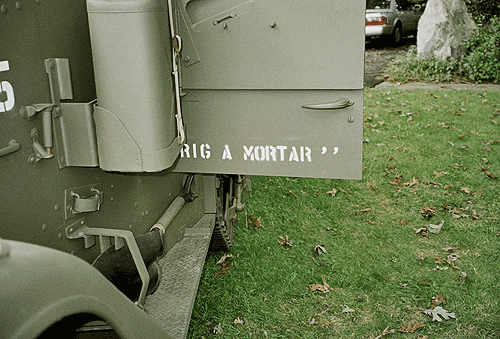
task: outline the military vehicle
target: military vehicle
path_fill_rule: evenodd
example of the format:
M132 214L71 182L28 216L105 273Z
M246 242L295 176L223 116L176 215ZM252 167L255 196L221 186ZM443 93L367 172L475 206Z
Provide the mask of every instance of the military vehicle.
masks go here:
M185 338L207 249L228 251L233 244L237 213L244 210L244 191L250 175L361 179L365 1L314 0L306 1L244 0L0 0L0 338L92 337L151 338Z

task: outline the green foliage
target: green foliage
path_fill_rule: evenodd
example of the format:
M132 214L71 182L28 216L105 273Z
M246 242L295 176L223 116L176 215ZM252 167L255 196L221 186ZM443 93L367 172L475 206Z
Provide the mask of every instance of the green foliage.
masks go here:
M422 81L422 80L430 82L449 82L457 78L457 74L459 73L459 62L451 59L442 60L434 57L428 58L422 58L417 55L417 51L415 46L411 46L407 52L393 61L388 70L391 80L401 82Z
M488 25L479 26L475 35L469 40L464 42L465 52L464 56L461 60L457 60L449 58L444 60L433 57L423 58L417 55L416 46L412 46L406 53L395 59L388 69L388 73L391 81L404 82L418 81L437 82L448 82L465 80L478 83L485 82L489 82L500 83L500 18L493 18Z
M476 23L485 23L489 22L492 18L496 17L500 17L500 0L465 0L469 12Z
M470 80L478 82L485 81L492 81L496 83L500 83L500 18L494 18L489 24L480 28L475 36L469 40L465 42L466 51L465 56L461 63L461 67L464 74Z

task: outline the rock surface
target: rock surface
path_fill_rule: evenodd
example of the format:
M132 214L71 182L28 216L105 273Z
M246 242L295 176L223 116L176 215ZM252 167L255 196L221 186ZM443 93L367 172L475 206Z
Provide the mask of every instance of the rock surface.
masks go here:
M420 56L427 57L434 56L441 59L451 58L458 59L462 57L464 52L463 41L469 39L477 27L474 22L468 14L467 9L463 0L429 0L418 25L417 42L417 51Z

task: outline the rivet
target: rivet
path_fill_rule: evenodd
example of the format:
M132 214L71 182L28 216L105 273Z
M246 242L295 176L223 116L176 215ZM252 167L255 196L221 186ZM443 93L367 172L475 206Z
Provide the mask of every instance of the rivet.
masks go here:
M145 213L146 216L149 215L149 210L146 210Z
M19 12L22 8L22 4L20 2L16 2L16 8Z
M274 21L270 23L270 27L272 28L275 28L277 25L278 24Z
M44 223L42 226L42 230L45 231L47 231L48 227L47 224Z
M71 227L69 229L70 234L71 233L75 230Z
M184 61L187 62L189 62L191 58L189 56L185 56L187 57L184 57Z
M58 212L60 209L60 205L58 204L57 203L54 207L54 211Z
M228 27L227 23L224 23L223 25L223 29L227 29Z
M1 5L0 8L1 13L6 14L7 14L8 10L7 11L7 6L5 5Z
M349 118L348 116L348 122L350 123L354 123L355 119L354 121L354 117L350 116Z
M110 197L110 200L113 201L114 199L114 197Z

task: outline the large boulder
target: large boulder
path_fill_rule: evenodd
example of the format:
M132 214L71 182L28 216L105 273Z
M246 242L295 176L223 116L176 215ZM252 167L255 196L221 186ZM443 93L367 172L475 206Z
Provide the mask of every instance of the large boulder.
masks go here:
M463 0L429 0L427 4L424 12L420 19L418 26L417 41L417 49L418 55L425 57L435 56L437 58L444 59L448 58L461 59L464 52L463 42L471 37L477 27L469 15L465 4Z

